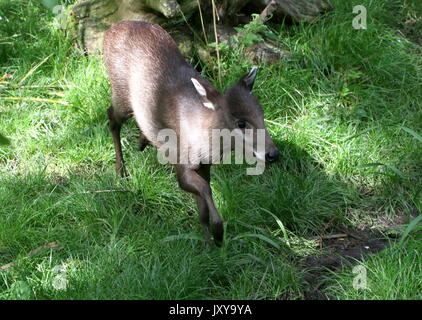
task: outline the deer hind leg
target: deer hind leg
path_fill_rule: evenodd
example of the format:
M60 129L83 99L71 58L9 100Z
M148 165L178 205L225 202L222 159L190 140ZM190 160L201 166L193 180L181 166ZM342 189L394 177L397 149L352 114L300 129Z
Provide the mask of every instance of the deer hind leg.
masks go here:
M124 124L129 117L121 114L112 106L110 106L107 111L109 120L109 127L112 134L116 157L116 161L115 168L117 174L123 177L128 175L125 168L122 150L120 134L122 125Z
M142 132L141 130L139 138L139 150L142 152L150 143L149 141Z
M217 246L221 246L223 239L224 229L222 220L218 213L212 198L212 192L209 183L209 174L210 166L202 166L196 171L189 168L183 165L176 165L176 173L180 187L184 190L194 194L196 196L199 212L199 218L204 229L205 239L209 244L210 234L210 230Z

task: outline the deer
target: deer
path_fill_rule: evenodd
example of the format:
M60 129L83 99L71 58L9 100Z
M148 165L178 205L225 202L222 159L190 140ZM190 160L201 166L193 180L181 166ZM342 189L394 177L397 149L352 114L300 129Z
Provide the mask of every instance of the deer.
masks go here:
M126 176L120 135L122 126L128 119L134 118L140 130L139 144L141 152L148 144L160 149L164 141L158 139L160 130L167 129L173 130L177 137L185 139L184 148L179 150L181 154L189 152L193 159L183 163L174 163L174 170L181 189L193 194L197 203L200 222L203 228L205 241L209 246L212 236L217 247L222 245L224 233L224 224L213 200L210 184L210 168L213 163L209 161L210 152L203 152L211 136L211 131L215 129L235 130L242 138L246 139L245 129L255 132L259 129L265 130L265 150L257 153L256 144L248 145L258 160L264 163L276 162L280 153L265 127L263 110L252 92L257 73L257 66L253 68L232 85L222 94L185 60L171 36L159 25L146 22L125 20L114 24L106 32L104 38L103 54L107 73L111 84L111 105L107 111L116 157L115 168L117 175Z

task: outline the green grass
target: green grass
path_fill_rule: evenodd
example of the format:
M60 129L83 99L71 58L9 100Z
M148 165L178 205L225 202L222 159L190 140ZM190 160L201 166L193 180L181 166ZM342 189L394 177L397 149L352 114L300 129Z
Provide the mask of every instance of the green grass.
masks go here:
M369 228L382 218L407 217L421 209L422 170L422 103L421 48L414 36L421 33L421 9L411 1L360 1L368 10L368 30L352 29L352 3L333 0L336 10L309 25L271 25L280 42L293 56L277 65L261 67L254 91L264 108L268 127L281 152L281 161L267 169L262 176L246 176L243 165L215 166L212 172L212 186L217 207L227 225L223 248L204 249L195 204L191 196L180 190L170 167L158 165L155 149L148 148L141 154L137 149L138 131L133 121L124 127L122 136L125 160L132 178L123 180L114 175L114 152L105 112L110 103L110 90L101 59L82 55L53 23L54 15L37 1L4 1L0 3L0 76L11 74L10 84L21 88L0 87L0 133L10 139L11 145L0 145L0 266L13 261L16 265L0 273L0 299L299 299L304 297L308 285L304 280L307 270L300 266L302 258L318 253L312 242L313 237L328 233L340 226L351 228ZM404 242L364 260L372 290L362 291L353 289L349 266L334 276L326 292L335 298L366 299L420 298L420 262L421 241L416 240L421 228L415 228ZM237 51L223 53L222 64L224 88L250 67ZM53 284L58 275L57 266L66 268L67 290L56 290ZM61 250L45 250L28 257L30 251L49 242L58 242ZM204 74L217 74L210 66L204 66ZM110 193L90 193L99 190L118 190ZM43 61L41 65L28 75L29 71Z
M422 273L422 260L420 242L422 238L419 237L404 243L404 246L396 246L386 249L379 254L365 261L359 263L364 269L366 273L366 280L365 287L355 289L353 285L357 272L353 273L351 269L345 269L339 274L334 274L331 280L331 285L327 289L328 294L339 299L345 299L349 300L358 299L395 299L401 300L403 299L422 300L422 281L420 276Z

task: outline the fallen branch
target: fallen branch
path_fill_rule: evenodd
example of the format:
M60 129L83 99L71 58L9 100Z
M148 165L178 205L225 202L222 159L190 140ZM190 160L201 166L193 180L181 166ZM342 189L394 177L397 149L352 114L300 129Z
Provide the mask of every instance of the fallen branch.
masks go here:
M52 88L57 89L70 88L73 86L67 85L15 85L11 84L9 85L6 83L6 85L0 85L0 89L6 89L10 90L19 89L41 89L46 88L50 89ZM5 82L2 82L2 84L5 83Z
M0 97L0 100L22 101L27 101L42 102L59 104L68 106L70 103L66 101L62 100L57 100L44 98L34 97Z
M19 85L20 85L31 75L42 65L54 54L51 54L45 58L40 62L28 71L25 75L20 81L18 84Z
M264 9L261 13L259 17L259 22L261 23L265 23L266 19L267 21L271 15L276 11L279 6L279 4L274 0L272 0Z
M321 250L323 245L323 240L337 239L346 238L350 235L346 234L333 234L331 235L327 235L315 237L314 239L316 242L316 246L318 246Z
M29 252L26 256L27 258L30 257L34 256L41 252L41 251L45 249L56 250L61 250L62 248L55 242L50 242L35 249ZM9 263L4 265L0 267L0 271L3 271L8 269L14 266L15 264L15 262L11 262Z
M332 239L345 238L349 236L348 234L333 234L331 235L327 235L319 237L321 239L325 240Z
M104 193L121 192L135 192L132 190L95 190L91 191L86 191L79 193L76 194L91 194Z

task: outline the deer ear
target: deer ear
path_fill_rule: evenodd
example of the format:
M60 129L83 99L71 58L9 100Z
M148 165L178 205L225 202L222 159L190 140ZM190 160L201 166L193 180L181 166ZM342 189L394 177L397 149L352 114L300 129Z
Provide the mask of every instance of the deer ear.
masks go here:
M252 91L254 83L256 78L258 68L259 67L255 66L249 71L249 73L242 77L240 81L249 91Z
M209 99L207 95L207 91L203 85L196 79L195 78L191 78L191 80L196 90L200 96L202 101L203 106L209 109L214 110L215 110L215 106L214 105Z

